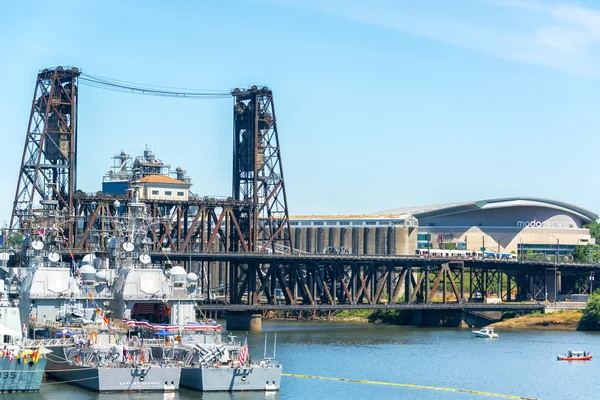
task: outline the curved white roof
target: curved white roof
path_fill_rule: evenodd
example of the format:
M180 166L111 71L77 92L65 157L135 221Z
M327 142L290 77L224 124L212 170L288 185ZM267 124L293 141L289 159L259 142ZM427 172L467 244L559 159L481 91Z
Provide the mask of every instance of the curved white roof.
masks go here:
M579 217L586 223L590 223L598 219L598 215L588 210L564 202L540 198L528 197L512 197L510 198L491 199L472 202L465 202L426 206L402 208L378 212L379 215L412 214L418 218L423 217L448 215L461 213L469 211L516 207L541 207L550 208L573 214Z

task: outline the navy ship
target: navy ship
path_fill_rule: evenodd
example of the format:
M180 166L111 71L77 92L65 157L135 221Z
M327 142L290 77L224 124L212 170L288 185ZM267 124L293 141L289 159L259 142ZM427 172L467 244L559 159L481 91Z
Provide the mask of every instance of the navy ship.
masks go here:
M134 342L116 339L113 335L99 334L92 332L86 335L73 335L67 340L57 339L55 347L50 347L53 352L47 363L46 372L48 376L94 391L103 393L110 392L127 392L131 391L142 392L158 391L160 392L173 391L179 388L181 368L173 363L166 363L162 360L153 359L151 352L152 343Z
M243 346L234 336L228 335L224 340L219 331L214 331L210 334L205 331L203 336L197 335L184 336L182 340L181 358L183 362L181 377L181 385L188 388L201 391L275 391L280 389L282 366L276 362L274 358L267 357L266 350L267 338L265 334L265 350L263 359L255 361L250 358L247 340L245 340ZM275 355L275 342L273 352Z
M46 364L46 350L38 347L28 348L21 332L21 324L19 316L19 311L17 307L11 307L3 296L3 281L0 282L0 393L21 392L34 392L39 391L43 377Z
M175 363L182 367L180 385L190 389L201 391L275 391L280 389L282 366L274 360L276 344L276 338L273 344L273 357L267 357L267 338L265 334L265 352L263 358L259 360L252 360L250 356L247 341L242 344L232 335L223 336L221 330L223 326L212 320L202 322L186 323L185 325L169 324L154 325L144 321L128 320L127 325L133 330L129 335L134 338L149 332L154 332L153 336L160 338L152 351L153 358L161 360L166 363Z
M172 344L171 350L178 349L177 359L164 348L165 338L147 339L133 343L123 336L113 335L114 325L121 321L140 321L166 332L173 330L185 332L186 328L197 331L196 317L197 301L206 299L198 285L198 275L179 266L155 264L150 256L150 240L147 235L154 220L148 213L146 205L139 201L139 188L134 187L133 199L124 206L114 205L120 211L107 218L106 223L112 225L111 236L102 239L102 248L92 249L79 264L74 260L67 239L61 234L60 219L50 213L37 220L39 227L25 246L25 276L20 286L19 303L22 318L27 321L35 336L48 338L49 332L59 324L64 327L82 330L80 335L56 339L46 339L39 342L53 351L47 359L47 375L99 392L128 391L161 391L178 389L180 382L190 388L203 391L279 390L281 377L281 366L268 357L256 363L250 360L247 345L223 342L219 334L210 342L205 339ZM99 331L108 331L107 335L96 336Z

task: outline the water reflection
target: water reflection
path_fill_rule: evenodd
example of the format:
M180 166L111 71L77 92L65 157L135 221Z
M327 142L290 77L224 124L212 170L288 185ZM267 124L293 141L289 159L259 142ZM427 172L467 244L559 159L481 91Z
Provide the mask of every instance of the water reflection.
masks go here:
M374 324L291 321L263 321L263 333L248 333L252 357L262 357L264 350L264 332L269 336L268 354L272 354L273 333L277 332L277 359L284 365L284 373L293 373L447 387L550 399L595 398L597 378L600 374L599 360L588 362L558 362L555 357L570 348L591 351L594 356L600 358L600 333L550 331L521 331L499 330L499 339L476 339L469 329L445 329L411 328ZM63 384L44 384L41 393L17 395L20 400L61 400L67 398L90 400L130 399L135 400L268 400L316 398L324 400L374 398L460 399L476 399L473 394L446 392L356 383L283 377L281 391L277 393L200 393L183 389L177 393L164 395L138 393L101 395ZM246 336L246 332L235 332L238 337Z

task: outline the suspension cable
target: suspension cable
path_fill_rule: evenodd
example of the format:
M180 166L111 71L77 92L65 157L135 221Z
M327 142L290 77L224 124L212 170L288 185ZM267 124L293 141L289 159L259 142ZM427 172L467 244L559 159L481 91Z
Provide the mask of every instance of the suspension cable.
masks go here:
M222 99L231 97L230 91L226 90L187 89L141 84L90 75L82 74L78 79L81 85L107 90L143 95L195 99Z

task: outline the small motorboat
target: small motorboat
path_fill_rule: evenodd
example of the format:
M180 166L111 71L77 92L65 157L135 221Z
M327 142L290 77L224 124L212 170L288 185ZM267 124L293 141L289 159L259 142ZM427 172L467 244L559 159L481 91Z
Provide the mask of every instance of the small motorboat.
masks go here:
M569 350L567 354L565 355L558 355L557 357L558 361L587 361L592 359L592 355L588 352L580 351Z
M485 327L477 331L472 331L475 335L476 337L483 338L498 338L498 334L494 332L494 328L490 327Z

